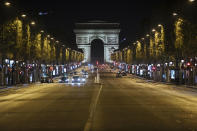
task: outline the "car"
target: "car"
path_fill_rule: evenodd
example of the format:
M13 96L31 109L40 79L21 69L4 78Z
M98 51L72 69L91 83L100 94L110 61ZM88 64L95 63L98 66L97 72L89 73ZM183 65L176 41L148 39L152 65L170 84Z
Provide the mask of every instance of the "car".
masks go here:
M73 76L74 73L72 72L68 74L70 75L68 76Z
M86 71L82 74L87 75L88 75L88 72Z
M63 83L69 83L69 78L67 76L64 76L60 78L62 79L58 82Z
M85 83L86 79L85 81L85 78L81 78L80 76L76 75L72 77L72 83L75 84Z
M63 75L64 77L68 77L70 75L68 73L64 73Z
M116 76L117 78L122 77L122 75L119 71L117 74L116 72Z
M88 73L89 72L85 71L82 73L83 77L88 78Z
M127 76L127 73L123 71L122 73L121 71L122 76Z
M80 77L75 75L75 76L72 77L72 83L80 83L81 79L80 81Z
M52 77L48 76L50 75L44 74L41 76L41 83L53 83L53 81Z
M87 76L82 76L81 79L81 83L85 83L86 81Z

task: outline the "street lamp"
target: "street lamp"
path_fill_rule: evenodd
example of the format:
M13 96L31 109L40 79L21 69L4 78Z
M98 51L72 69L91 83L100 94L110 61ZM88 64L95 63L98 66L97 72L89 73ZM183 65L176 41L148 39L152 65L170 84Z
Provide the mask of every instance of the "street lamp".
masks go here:
M12 4L9 2L5 2L4 5L8 7Z
M162 27L162 25L160 24L158 24L158 27Z
M174 12L173 15L173 16L177 16L178 14Z
M157 30L153 29L152 28L152 32L155 32Z
M143 40L146 38L141 38Z
M191 1L191 3L195 1L196 0L189 0L190 3Z
M44 30L39 31L42 33L44 33Z
M50 35L47 35L48 38L50 38Z
M151 35L148 34L145 36L149 37Z
M59 43L59 41L56 41L56 43Z
M54 40L54 38L51 38L51 40Z
M32 20L31 25L35 25L35 22L33 21Z
M27 16L24 14L22 14L21 17L24 18Z

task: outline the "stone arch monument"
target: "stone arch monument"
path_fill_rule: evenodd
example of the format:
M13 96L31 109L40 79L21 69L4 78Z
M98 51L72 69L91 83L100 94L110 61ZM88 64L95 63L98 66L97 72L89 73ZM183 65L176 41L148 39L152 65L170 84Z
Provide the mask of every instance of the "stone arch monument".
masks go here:
M119 23L109 23L101 21L90 21L92 22L84 23L76 23L75 26L74 32L76 35L76 41L78 48L82 49L84 52L84 60L83 62L87 63L91 62L91 53L94 53L92 52L91 51L91 42L96 39L99 39L103 41L104 45L104 62L107 63L111 63L112 61L110 58L111 53L115 50L119 48L119 36L120 30Z

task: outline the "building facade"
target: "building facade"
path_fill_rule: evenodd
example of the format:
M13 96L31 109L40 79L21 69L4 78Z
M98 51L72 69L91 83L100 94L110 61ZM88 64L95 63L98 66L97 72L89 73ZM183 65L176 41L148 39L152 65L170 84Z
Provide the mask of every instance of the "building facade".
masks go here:
M91 51L91 44L93 40L98 39L102 40L102 41L104 45L104 62L107 63L111 63L112 61L110 57L114 50L119 48L119 35L120 31L119 27L119 23L110 23L99 21L91 21L93 22L83 23L76 23L75 26L76 27L74 31L74 32L76 35L76 41L78 48L83 50L84 52L84 63L90 63L91 61L91 53L94 53L92 52Z

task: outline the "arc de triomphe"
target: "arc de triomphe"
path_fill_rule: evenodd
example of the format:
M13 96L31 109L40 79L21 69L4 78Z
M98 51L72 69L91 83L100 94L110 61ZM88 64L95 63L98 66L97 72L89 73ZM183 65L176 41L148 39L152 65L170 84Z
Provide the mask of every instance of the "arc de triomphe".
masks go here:
M104 44L104 62L109 63L111 63L112 62L110 58L110 56L113 51L114 50L119 48L119 34L120 32L119 23L110 23L99 21L91 21L93 22L83 23L76 23L75 26L74 32L76 35L76 41L78 48L83 50L84 52L84 60L83 62L87 63L91 62L91 53L94 53L92 52L91 51L91 42L96 39L101 39Z

